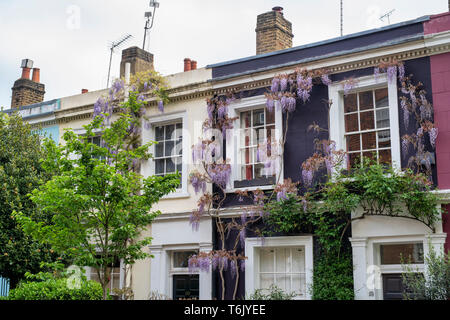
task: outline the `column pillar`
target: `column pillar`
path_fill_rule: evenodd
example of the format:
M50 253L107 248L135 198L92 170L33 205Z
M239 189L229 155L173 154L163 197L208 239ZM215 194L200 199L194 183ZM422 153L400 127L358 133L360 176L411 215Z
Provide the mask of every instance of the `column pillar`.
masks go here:
M369 300L369 294L367 286L367 238L350 238L351 243L352 247L352 251L354 271L353 270L354 286L355 300Z
M199 300L212 300L212 267L210 266L208 272L200 271L199 276ZM208 252L212 251L213 248L211 243L200 243L199 246L199 252Z

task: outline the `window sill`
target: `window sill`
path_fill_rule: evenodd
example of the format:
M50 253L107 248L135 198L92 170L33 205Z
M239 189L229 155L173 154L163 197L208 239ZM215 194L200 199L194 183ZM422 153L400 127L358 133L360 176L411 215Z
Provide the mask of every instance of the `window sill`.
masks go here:
M188 192L180 190L180 191L169 194L162 197L161 200L177 199L184 198L189 198L190 196L190 194Z

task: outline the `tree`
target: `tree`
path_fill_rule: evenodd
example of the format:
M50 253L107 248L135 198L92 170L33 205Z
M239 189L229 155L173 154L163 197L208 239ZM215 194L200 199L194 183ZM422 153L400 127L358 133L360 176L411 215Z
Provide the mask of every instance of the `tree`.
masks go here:
M10 285L13 289L27 272L36 272L40 270L40 263L55 261L58 257L48 245L38 243L22 231L12 216L14 210L22 212L24 216L31 217L45 221L50 220L50 215L37 213L35 204L26 195L51 177L51 173L44 170L40 162L41 158L45 156L45 151L41 144L41 139L38 134L34 133L29 125L23 122L19 114L15 113L11 115L0 113L0 276L10 279Z
M56 173L52 179L32 193L31 199L43 214L53 214L51 222L36 221L19 212L16 216L26 232L42 242L50 244L57 252L63 252L71 258L76 265L93 267L103 288L103 299L107 298L112 266L115 261L122 260L127 265L131 265L137 260L149 257L142 249L151 242L151 237L141 237L141 233L160 212L151 212L151 207L163 196L175 190L179 183L179 174L167 175L163 177L151 176L145 179L138 173L139 163L150 158L149 148L153 142L142 145L136 134L141 123L136 116L144 106L144 100L137 90L131 92L127 100L120 105L120 113L115 121L110 122L114 108L109 103L103 104L103 108L95 109L95 119L85 127L87 134L80 136L69 130L64 133L65 146L56 146L50 139L44 143L48 154L43 164L46 171ZM97 131L102 132L102 142L99 146L89 141ZM123 90L123 82L113 84L112 94ZM112 113L100 112L108 110Z

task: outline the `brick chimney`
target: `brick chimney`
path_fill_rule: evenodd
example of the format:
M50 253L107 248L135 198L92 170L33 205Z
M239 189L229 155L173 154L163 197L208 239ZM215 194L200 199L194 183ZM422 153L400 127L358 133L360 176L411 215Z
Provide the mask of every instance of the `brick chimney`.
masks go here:
M294 36L292 33L292 23L285 19L283 13L283 7L274 7L271 11L257 16L256 39L256 54L262 54L292 47L292 41Z
M132 47L122 50L122 58L120 68L120 76L121 78L125 76L125 64L129 62L131 66L130 71L131 74L135 74L139 72L150 70L154 70L154 55L140 48L135 46L136 47Z
M39 103L44 101L45 89L45 85L40 83L40 69L34 67L33 71L32 80L30 80L30 72L33 67L33 61L29 59L24 59L21 66L22 70L22 74L20 79L16 80L12 88L12 92L11 109L17 108L35 103Z

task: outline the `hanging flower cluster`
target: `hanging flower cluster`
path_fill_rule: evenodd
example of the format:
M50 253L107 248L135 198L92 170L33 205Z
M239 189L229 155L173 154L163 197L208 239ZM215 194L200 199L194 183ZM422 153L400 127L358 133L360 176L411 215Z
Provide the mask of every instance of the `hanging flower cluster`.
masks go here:
M282 109L283 112L293 113L296 110L297 100L302 100L304 104L310 99L311 93L314 83L327 85L331 84L331 80L325 70L321 70L309 71L305 69L301 69L297 68L293 74L281 74L274 77L271 85L270 92L266 93L266 107L269 112L273 112L275 106Z
M225 271L230 270L233 278L236 276L238 269L244 270L245 266L245 261L247 258L241 255L234 255L229 253L231 252L224 250L215 250L208 252L200 252L197 254L190 257L188 261L188 267L190 272L195 273L199 271L208 272L211 270L216 271L224 270Z
M326 140L320 140L316 139L315 144L316 152L302 164L302 178L304 183L307 187L311 186L314 178L315 173L319 171L322 168L326 168L328 175L333 174L332 169L337 166L341 165L345 159L345 152L341 150L336 150L336 144L334 141Z
M435 148L438 131L434 124L434 120L433 107L426 97L426 93L421 82L414 83L412 75L406 76L404 62L393 61L381 63L374 71L375 75L381 72L387 72L389 81L392 82L398 80L400 84L400 106L402 111L403 123L406 130L409 130L411 123L411 118L416 119L414 124L416 132L404 135L401 140L402 151L404 159L408 155L409 147L412 145L416 153L408 159L408 166L420 172L423 165L425 167L427 175L431 177L431 160L432 156L431 152L427 150L426 141L427 136L431 148Z
M353 78L349 78L349 79L344 80L343 85L344 95L348 95L350 92L352 90L356 88L358 84L358 82L357 80Z
M281 184L276 185L275 190L276 195L277 193L277 201L280 201L287 200L289 195L297 195L298 191L297 187L299 183L293 183L291 179L289 178L290 179L285 179L283 183Z

